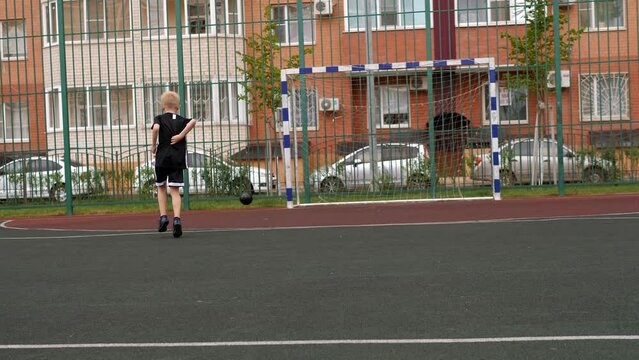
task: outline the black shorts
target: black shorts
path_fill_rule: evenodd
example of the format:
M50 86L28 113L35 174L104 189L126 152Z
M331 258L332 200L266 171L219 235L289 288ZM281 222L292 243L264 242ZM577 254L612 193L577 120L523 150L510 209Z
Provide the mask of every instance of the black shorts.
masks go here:
M160 167L155 167L156 179L156 186L161 186L166 185L168 179L168 187L180 187L184 186L183 175L183 169L168 168Z

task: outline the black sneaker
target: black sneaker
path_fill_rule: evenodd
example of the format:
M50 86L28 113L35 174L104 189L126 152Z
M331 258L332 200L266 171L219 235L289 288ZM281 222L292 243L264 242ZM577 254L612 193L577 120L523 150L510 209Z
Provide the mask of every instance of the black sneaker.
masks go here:
M168 227L169 221L167 216L165 215L164 215L160 217L159 223L158 232L166 232Z
M173 219L173 236L176 238L180 237L182 234L182 230L181 219L177 217Z

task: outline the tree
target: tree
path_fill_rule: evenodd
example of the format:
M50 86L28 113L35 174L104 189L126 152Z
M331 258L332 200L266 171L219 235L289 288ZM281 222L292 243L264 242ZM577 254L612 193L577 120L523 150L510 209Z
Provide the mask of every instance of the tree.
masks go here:
M239 98L245 100L249 106L249 112L254 114L261 115L265 125L267 148L267 171L270 177L270 164L272 157L270 131L274 132L277 142L276 114L281 104L281 71L280 67L283 63L285 68L294 68L299 67L300 55L293 55L285 61L282 60L281 48L276 33L277 22L272 19L271 6L266 6L263 18L266 19L263 27L260 32L256 32L247 38L247 49L246 53L236 52L241 57L244 67L238 66L237 70L244 76L245 80L242 84L245 91ZM312 53L312 49L305 47L303 55ZM281 60L276 63L277 59Z
M557 14L558 18L559 28L555 30L554 23L554 14L548 12L548 0L526 0L523 7L525 22L525 31L520 37L503 31L500 36L508 41L508 59L515 62L520 70L514 74L508 74L506 80L509 87L520 89L527 88L537 99L536 108L535 141L539 137L539 128L543 119L548 119L549 92L554 90L548 88L548 76L551 71L561 71L555 68L555 32L559 31L559 57L561 61L569 60L573 46L583 32L584 28L572 29L568 27L568 17L563 13ZM533 165L533 177L531 183L535 181L535 169ZM535 142L535 151L538 151L537 140ZM557 84L555 88L561 91L561 87Z

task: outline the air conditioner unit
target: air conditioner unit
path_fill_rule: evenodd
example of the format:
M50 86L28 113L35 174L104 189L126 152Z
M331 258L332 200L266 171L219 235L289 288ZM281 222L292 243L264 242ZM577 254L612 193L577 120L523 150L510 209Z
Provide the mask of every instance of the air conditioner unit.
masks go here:
M409 78L409 89L412 90L427 90L427 78L424 76L413 76Z
M568 70L561 70L560 75L561 73L561 88L569 88L570 86L570 71ZM550 71L548 74L547 80L547 84L548 88L556 88L555 79L555 71Z
M314 0L314 10L316 15L331 15L333 11L333 7L332 0Z
M566 7L571 5L576 1L574 0L557 0L558 2L558 6L562 7Z
M340 110L339 109L339 99L337 98L321 98L320 101L320 109L325 112L336 111Z

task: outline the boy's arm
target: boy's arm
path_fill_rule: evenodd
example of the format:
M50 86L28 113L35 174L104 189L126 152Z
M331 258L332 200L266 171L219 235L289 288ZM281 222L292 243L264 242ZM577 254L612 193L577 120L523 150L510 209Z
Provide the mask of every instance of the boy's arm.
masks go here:
M187 124L180 134L176 135L171 138L171 145L173 145L183 140L186 136L195 126L197 122L197 120L195 119L191 119Z
M159 124L153 124L152 129L152 144L151 151L153 155L154 156L155 156L157 148L157 142L159 134L159 130L160 128Z

